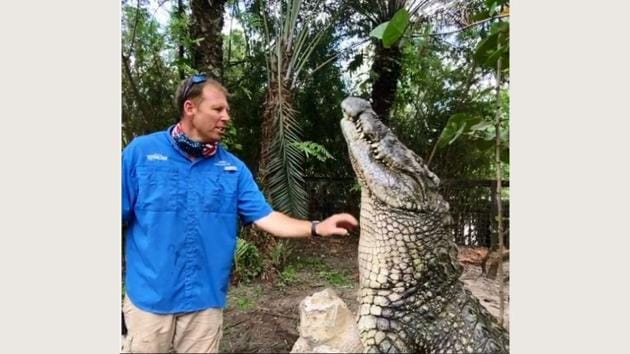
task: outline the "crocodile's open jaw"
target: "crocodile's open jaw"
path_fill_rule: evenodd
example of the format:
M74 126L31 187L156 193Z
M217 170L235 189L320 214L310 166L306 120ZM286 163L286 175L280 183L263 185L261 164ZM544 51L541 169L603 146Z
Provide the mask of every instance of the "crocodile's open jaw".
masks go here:
M417 211L423 210L426 206L435 204L429 202L435 193L433 193L439 183L437 176L428 170L420 158L412 151L404 146L378 118L367 101L359 98L350 97L341 102L344 117L341 121L341 128L349 149L353 167L362 187L367 189L371 196L388 205L398 208Z

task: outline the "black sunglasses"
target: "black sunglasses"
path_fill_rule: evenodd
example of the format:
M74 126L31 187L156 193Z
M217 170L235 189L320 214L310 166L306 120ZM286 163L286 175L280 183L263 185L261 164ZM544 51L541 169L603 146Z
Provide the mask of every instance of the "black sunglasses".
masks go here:
M201 83L207 81L207 76L204 74L196 74L187 80L187 81L182 92L182 103L186 100L189 93L193 85Z

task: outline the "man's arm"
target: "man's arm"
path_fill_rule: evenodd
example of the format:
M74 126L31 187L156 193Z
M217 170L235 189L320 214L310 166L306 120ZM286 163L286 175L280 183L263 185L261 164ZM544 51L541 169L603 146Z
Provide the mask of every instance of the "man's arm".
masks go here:
M130 155L129 144L126 149L122 153L121 161L122 165L121 169L122 193L121 203L122 209L122 224L124 225L128 223L132 216L137 192L137 182L135 178L135 173L132 166L132 159Z
M296 219L274 210L272 213L254 222L257 227L277 237L293 238L311 237L311 221ZM321 236L328 236L339 235L344 236L349 234L349 230L357 226L358 222L352 215L345 213L335 214L327 218L316 225L316 233Z

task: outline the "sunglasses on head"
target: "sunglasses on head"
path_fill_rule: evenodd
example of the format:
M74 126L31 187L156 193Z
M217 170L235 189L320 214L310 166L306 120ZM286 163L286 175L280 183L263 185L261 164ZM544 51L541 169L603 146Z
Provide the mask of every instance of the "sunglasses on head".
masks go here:
M204 74L196 74L194 75L188 79L184 88L182 92L182 101L185 101L193 85L205 82L207 80L207 76Z

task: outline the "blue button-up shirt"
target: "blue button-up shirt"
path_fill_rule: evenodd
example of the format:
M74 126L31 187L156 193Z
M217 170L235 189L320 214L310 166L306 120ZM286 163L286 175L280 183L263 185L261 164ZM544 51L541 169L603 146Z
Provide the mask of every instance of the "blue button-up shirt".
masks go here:
M126 257L126 291L132 302L141 309L155 313L172 313L196 311L212 307L221 308L225 305L238 228L238 217L244 223L250 223L270 214L272 210L256 184L251 173L244 163L220 146L214 156L192 161L177 147L168 130L136 138L122 152L122 221L127 224L125 249Z

